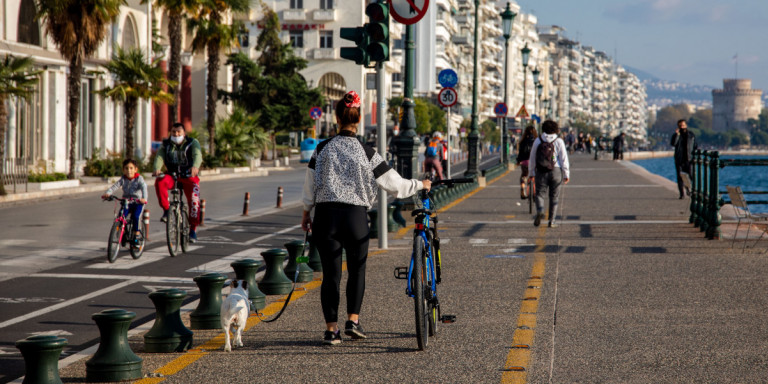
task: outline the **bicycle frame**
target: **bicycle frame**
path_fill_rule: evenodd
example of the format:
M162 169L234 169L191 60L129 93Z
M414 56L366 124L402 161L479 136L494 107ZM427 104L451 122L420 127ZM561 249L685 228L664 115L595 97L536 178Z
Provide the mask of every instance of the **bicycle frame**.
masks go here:
M127 199L123 199L115 197L112 198L119 201L119 209L116 203L115 222L121 222L121 230L119 239L122 241L124 236L126 232L126 228L131 220L129 210L128 211L129 204L135 200L131 198Z
M436 296L436 287L435 268L433 250L431 238L428 234L430 229L431 215L429 210L431 209L431 202L427 191L420 191L420 198L426 212L418 214L416 220L416 225L414 229L414 235L420 236L424 241L425 247L427 254L425 267L429 274L430 280L430 288L432 296ZM407 275L407 283L406 292L409 297L414 297L413 288L411 285L415 257L419 257L412 252Z

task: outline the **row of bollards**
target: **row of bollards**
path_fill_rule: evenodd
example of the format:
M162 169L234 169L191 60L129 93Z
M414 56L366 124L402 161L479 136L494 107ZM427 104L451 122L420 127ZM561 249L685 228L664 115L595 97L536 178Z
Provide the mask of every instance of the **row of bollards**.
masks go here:
M243 259L231 263L237 279L248 281L249 297L254 311L266 307L266 295L280 295L289 293L298 268L297 282L308 282L314 278L314 272L322 271L319 255L310 238L309 261L303 264L295 259L303 254L305 242L297 240L284 244L287 250L273 249L262 252L266 271L261 281L256 283L256 274L262 262L251 259ZM108 309L92 315L100 331L100 343L97 351L86 363L86 382L112 382L138 379L142 377L142 359L131 350L127 335L130 324L137 314L121 309ZM148 296L154 305L156 312L154 325L144 336L144 353L161 353L184 352L193 346L193 332L183 324L180 313L182 304L187 295L186 291L175 288L152 291ZM66 339L50 335L38 335L17 341L16 346L21 352L25 362L25 383L61 383L58 371L58 361L63 349L68 343ZM220 310L222 299L222 292L227 276L216 272L200 275L193 279L201 292L197 308L190 315L190 328L195 329L221 329ZM284 270L283 264L287 256L289 261Z
M250 192L245 192L242 216L248 216L249 214L250 196ZM284 190L282 186L278 186L277 195L276 208L282 208L283 197L284 195ZM202 210L204 216L204 199L203 202L203 206ZM201 223L202 225L202 218Z

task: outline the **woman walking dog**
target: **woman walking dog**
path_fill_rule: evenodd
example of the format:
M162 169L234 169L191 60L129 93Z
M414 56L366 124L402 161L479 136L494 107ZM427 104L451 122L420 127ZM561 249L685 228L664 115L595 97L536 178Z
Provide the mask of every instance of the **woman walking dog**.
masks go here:
M372 148L361 143L356 137L360 116L361 99L356 92L350 91L337 104L335 115L339 130L338 135L320 143L310 159L304 183L302 230L312 230L315 243L321 258L323 273L321 289L321 303L326 325L323 343L329 345L341 343L340 331L337 324L342 266L342 249L346 250L348 277L346 292L347 304L347 320L345 324L345 334L355 339L366 338L359 320L359 315L365 288L365 272L369 239L369 229L367 221L367 211L373 205L377 192L377 186L400 198L411 196L421 189L430 189L431 181L405 180ZM314 221L309 214L314 206Z

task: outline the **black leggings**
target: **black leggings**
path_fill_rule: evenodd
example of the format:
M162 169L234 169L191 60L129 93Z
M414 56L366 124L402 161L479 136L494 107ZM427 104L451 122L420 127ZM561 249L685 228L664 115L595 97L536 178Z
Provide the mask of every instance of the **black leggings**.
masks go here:
M319 203L316 207L312 228L313 232L313 238L321 259L323 271L323 278L321 286L321 303L326 323L338 322L338 309L340 298L340 283L342 271L342 247L346 252L348 278L346 290L347 304L347 314L359 314L365 289L365 272L369 241L369 231L366 207L339 203Z

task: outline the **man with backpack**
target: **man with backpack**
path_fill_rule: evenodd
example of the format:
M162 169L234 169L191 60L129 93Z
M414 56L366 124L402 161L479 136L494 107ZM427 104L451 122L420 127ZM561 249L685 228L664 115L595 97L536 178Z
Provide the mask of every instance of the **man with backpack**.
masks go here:
M441 162L442 160L443 150L442 133L438 131L433 133L432 138L428 143L425 151L424 172L429 174L433 168L437 176L437 180L443 180L443 170Z
M569 183L569 161L565 144L562 139L558 137L559 129L558 124L551 120L546 120L542 125L542 134L535 141L531 150L529 162L529 176L533 179L536 190L536 207L537 211L534 222L534 226L539 226L544 216L543 210L545 196L549 194L549 227L555 227L556 212L562 185Z

